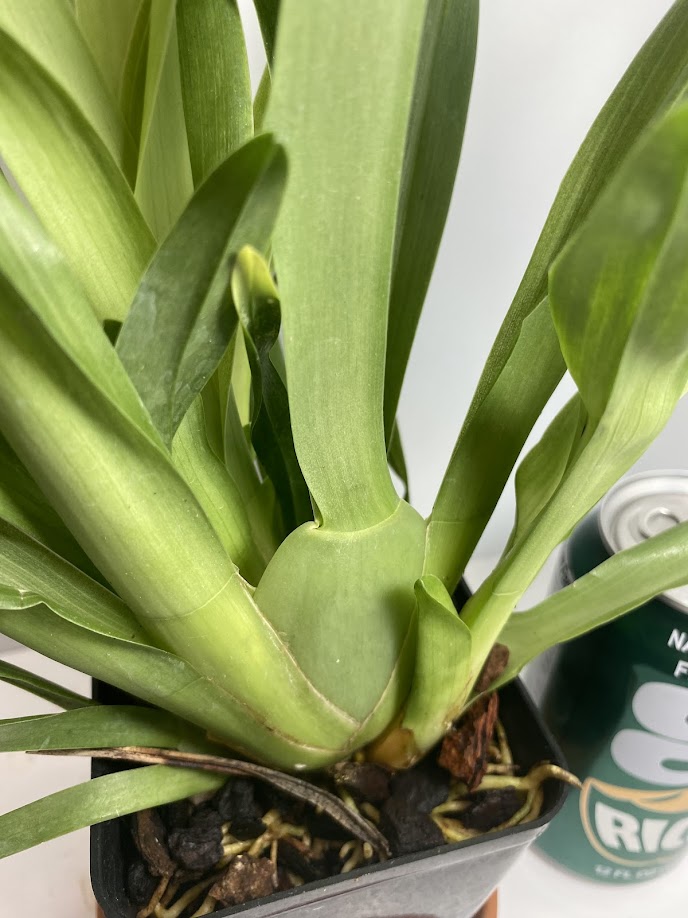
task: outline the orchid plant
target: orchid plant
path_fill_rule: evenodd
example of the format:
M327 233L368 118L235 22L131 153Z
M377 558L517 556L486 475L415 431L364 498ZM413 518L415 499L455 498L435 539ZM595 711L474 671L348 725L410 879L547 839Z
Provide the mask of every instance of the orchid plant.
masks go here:
M446 217L464 134L476 49L479 0L255 0L268 62L255 95L250 84L242 24L235 0L10 0L0 5L0 338L0 633L139 698L142 706L98 704L2 662L0 676L65 708L63 713L0 722L0 750L93 750L135 746L203 752L220 748L287 772L320 769L360 751L394 768L409 767L427 753L476 697L474 686L496 641L508 647L510 659L491 689L503 684L545 648L594 628L688 578L688 523L615 556L576 583L522 614L511 614L549 555L661 431L688 382L688 0L677 1L641 50L598 117L566 175L487 363L428 520L397 492L390 468L406 478L396 415L402 382ZM7 855L72 829L216 787L221 777L173 767L151 766L104 776L0 817L0 855ZM568 369L578 389L516 472L517 518L507 548L491 574L458 614L451 598L538 416Z

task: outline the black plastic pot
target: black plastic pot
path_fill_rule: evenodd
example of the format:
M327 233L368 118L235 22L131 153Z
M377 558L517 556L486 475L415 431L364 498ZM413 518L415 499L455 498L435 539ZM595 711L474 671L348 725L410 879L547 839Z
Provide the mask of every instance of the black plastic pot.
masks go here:
M271 918L284 915L294 918L472 918L515 860L541 833L563 804L568 788L563 783L547 782L542 815L535 821L480 838L403 857L268 897L256 903L233 907L214 913L213 918L244 915L248 918ZM91 873L93 889L106 918L133 918L137 910L129 904L125 888L125 869L133 853L127 820L121 819L95 826L91 833ZM526 769L545 759L564 766L562 756L521 683L517 681L500 691L500 715L509 736L515 760ZM94 761L92 774L96 777L114 770L112 764ZM115 701L113 689L98 685L98 697L104 701Z

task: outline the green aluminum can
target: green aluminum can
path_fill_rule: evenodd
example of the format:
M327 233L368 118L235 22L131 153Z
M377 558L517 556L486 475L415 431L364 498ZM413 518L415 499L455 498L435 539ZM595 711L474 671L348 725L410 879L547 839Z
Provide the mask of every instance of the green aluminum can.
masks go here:
M570 794L563 809L537 844L551 858L576 873L605 883L624 884L656 878L688 852L688 586L672 591L605 626L558 649L550 663L542 700L545 719L563 749L571 770L584 781L581 794ZM688 471L636 475L623 480L577 528L561 551L555 589L562 588L620 551L688 518Z

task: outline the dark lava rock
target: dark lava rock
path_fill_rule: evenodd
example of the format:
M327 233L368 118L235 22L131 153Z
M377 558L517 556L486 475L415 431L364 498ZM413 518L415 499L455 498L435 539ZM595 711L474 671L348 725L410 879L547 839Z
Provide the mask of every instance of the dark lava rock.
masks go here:
M372 763L364 763L346 762L337 766L334 771L335 783L349 791L356 800L369 802L375 805L383 803L390 795L390 773L380 766Z
M240 904L269 895L276 889L274 866L268 858L253 859L247 855L240 855L233 859L222 875L210 889L210 895L225 905L231 905Z
M473 804L461 814L461 821L467 828L482 831L487 831L509 820L520 808L523 802L523 795L514 788L507 788L482 791L473 795Z
M144 906L149 902L157 886L159 881L151 875L143 862L138 860L131 864L127 872L126 886L129 897L132 903L138 906Z
M174 830L169 834L168 843L170 852L180 866L192 871L199 871L210 870L222 856L223 852L221 840L222 834L219 826L206 825Z
M205 805L195 810L192 815L190 821L190 826L194 828L202 827L219 828L223 825L224 821L221 815L212 807Z
M262 819L245 820L241 819L235 819L231 821L230 831L233 836L241 841L254 839L260 836L266 830L266 825Z
M307 847L297 839L287 837L279 840L278 845L278 863L307 882L318 880L327 877L331 871L326 860L313 858Z
M412 853L436 846L444 844L444 838L441 831L428 815L415 808L406 800L394 794L382 807L379 828L386 837L395 856Z
M446 801L449 793L451 779L448 772L431 761L424 761L415 768L397 773L393 779L392 784L393 797L407 802L410 807L422 813L428 814L437 806Z
M255 786L253 782L247 779L235 778L227 782L214 797L212 802L214 807L220 815L222 820L230 823L230 833L239 840L245 840L255 838L262 834L266 827L261 817L264 811L271 806L265 807L256 799Z
M156 812L160 815L167 829L184 828L188 827L193 810L193 808L190 800L187 799L174 802L156 808Z

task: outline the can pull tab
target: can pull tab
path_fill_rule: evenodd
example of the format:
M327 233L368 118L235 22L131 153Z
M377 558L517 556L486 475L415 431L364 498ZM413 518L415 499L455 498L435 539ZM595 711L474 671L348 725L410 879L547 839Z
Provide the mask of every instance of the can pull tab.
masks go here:
M643 538L648 539L670 529L679 524L681 520L675 512L666 507L657 507L648 512L639 523L639 529Z

